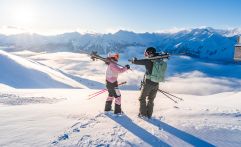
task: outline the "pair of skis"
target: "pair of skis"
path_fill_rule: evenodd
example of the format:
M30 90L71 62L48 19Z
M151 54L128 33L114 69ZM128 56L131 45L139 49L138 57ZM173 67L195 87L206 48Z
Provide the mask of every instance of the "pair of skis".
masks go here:
M170 55L171 54L166 53L162 53L158 55L153 57L145 58L145 60L150 60L163 59L169 59ZM128 61L130 62L134 61L130 59ZM139 59L142 60L144 59Z
M105 63L109 63L110 62L115 64L121 67L126 67L124 66L119 64L113 61L108 59L108 58L101 57L101 56L96 53L98 52L92 52L90 55L92 60L95 61L98 59L104 61Z
M106 89L103 89L94 93L90 94L88 98L89 99L91 99L97 96L106 92L107 91L109 90L105 88ZM127 83L125 80L124 82L118 83L118 86L121 86Z
M126 67L124 66L119 64L111 60L108 60L108 58L100 57L102 56L98 55L96 51L92 51L91 54L88 55L90 55L92 60L95 61L98 59L104 61L106 63L111 62L121 67ZM170 55L171 54L165 53L160 53L159 55L152 57L146 58L144 59L149 60L164 59L169 59ZM130 59L127 61L132 62L132 60Z

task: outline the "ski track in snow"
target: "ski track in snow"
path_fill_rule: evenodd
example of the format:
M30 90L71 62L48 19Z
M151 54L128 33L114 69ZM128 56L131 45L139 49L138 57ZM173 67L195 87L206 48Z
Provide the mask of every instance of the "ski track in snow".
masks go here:
M13 94L0 93L0 104L9 105L21 105L34 104L38 104L42 103L51 104L59 102L63 100L67 100L63 98L55 98L39 97L21 97L17 95Z

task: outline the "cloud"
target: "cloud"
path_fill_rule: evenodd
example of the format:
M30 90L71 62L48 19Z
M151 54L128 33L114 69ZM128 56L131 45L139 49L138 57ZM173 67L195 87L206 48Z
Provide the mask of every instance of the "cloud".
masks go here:
M191 71L193 72L186 73L172 77L169 77L165 83L161 84L161 88L164 90L174 93L186 94L201 95L207 95L231 91L240 90L241 80L230 78L219 78L209 77L204 74L201 72L195 71Z
M30 32L32 31L27 30L29 29L18 27L19 26L15 26L7 25L9 26L4 26L0 27L0 31L2 34L9 35L23 33Z
M204 95L208 95L220 93L225 92L238 91L240 90L241 80L234 79L230 78L217 78L205 76L206 75L200 72L194 71L187 73L178 75L170 77L167 77L165 82L164 83L160 83L160 89L175 94L183 94L200 95L200 96ZM140 83L143 78L144 73L145 69L140 66L136 66L132 65L131 66L134 70L123 74L119 76L119 81L127 81L127 85L122 87L124 87L124 89L134 90L138 90L140 86Z
M5 26L5 28L10 29L21 30L26 31L26 29L15 26Z
M175 28L167 29L158 30L155 32L160 33L176 33L182 31L190 31L191 29L184 28L180 28L174 27Z
M128 32L133 32L133 29L125 27L117 26L119 27L112 27L106 28L104 33L115 33L121 30L130 31ZM135 32L135 31L134 30L134 32Z

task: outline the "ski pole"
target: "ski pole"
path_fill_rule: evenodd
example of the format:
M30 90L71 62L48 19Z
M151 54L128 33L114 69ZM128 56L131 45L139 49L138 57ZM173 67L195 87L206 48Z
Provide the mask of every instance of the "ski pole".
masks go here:
M106 89L102 91L88 98L89 99L93 98L101 94L106 92L108 90Z
M90 99L99 95L107 91L109 89L103 89L99 91L89 95L91 97L87 98ZM117 85L119 86L123 85L127 83L126 81L122 82Z
M89 95L89 99L98 95L108 90L106 89L102 89L104 90L101 90L95 93Z
M87 95L90 96L97 94L106 90L108 89L105 89L107 88L103 89L94 93ZM118 86L128 83L125 81L120 83L119 82Z
M168 98L172 100L173 102L178 103L177 101L176 101L165 93L163 92L159 89L158 89L160 92Z
M100 90L94 93L88 95L88 96L92 96L106 90L107 89L104 89Z
M158 90L163 91L161 92L165 93L178 99L182 101L185 101L183 99L174 95L160 89Z

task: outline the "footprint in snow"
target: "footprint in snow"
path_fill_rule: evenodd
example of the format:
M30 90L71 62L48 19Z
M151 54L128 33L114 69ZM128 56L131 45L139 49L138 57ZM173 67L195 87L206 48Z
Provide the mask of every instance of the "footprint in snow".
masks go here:
M79 141L78 140L77 146L90 146L93 141L91 140L91 136L89 135L84 135L84 137L83 135Z
M55 145L59 143L57 142L59 141L60 141L64 140L69 139L69 138L68 134L64 134L64 135L58 137L58 140L57 138L58 141L57 141L56 140L51 143L51 144Z
M179 107L177 106L173 106L173 108L179 109Z
M73 129L73 132L79 132L81 131L77 128Z
M69 139L69 138L68 134L64 134L64 135L58 137L58 141L60 141L64 140Z
M80 121L75 123L75 124L70 127L72 129L66 132L69 132L67 133L62 134L64 135L59 136L57 140L54 141L50 144L55 145L64 140L65 140L69 139L73 132L74 133L79 133L82 128L85 128L96 125L98 122L99 124L98 118L105 117L107 117L103 114L105 113L101 113L95 116L95 117L83 122ZM82 140L86 140L84 141L88 143L92 142L87 138L91 137L88 135L84 135L81 139ZM83 118L79 119L79 120L83 120L81 119Z

